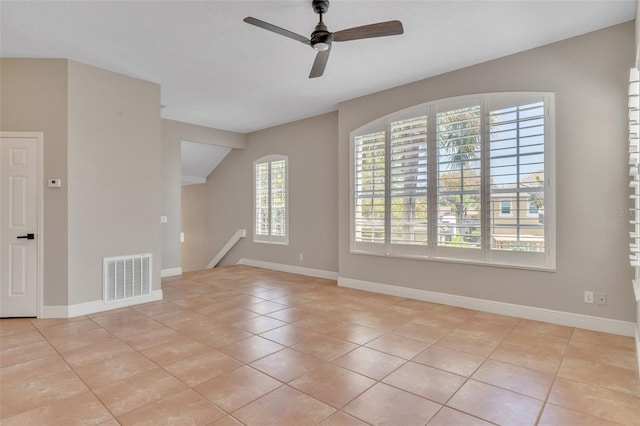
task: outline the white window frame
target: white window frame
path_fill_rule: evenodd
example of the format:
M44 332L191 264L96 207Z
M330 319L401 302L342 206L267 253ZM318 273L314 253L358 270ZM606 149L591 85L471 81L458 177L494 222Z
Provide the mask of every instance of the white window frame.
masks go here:
M549 271L555 271L556 264L555 255L555 109L555 95L550 92L505 92L499 93L476 94L438 100L411 107L385 116L368 123L350 133L350 253L359 254L483 265ZM354 142L356 137L382 131L386 132L386 140L390 141L390 122L427 114L429 118L429 141L433 140L435 129L435 113L461 106L469 105L475 102L481 106L482 133L482 174L482 205L481 234L482 243L480 249L470 249L438 246L436 237L437 229L437 214L429 223L429 243L424 246L390 245L388 235L384 244L367 243L355 241L354 222ZM489 188L489 147L490 133L488 122L489 112L509 107L544 101L544 206L545 213L544 228L545 248L544 252L511 251L491 249L490 240L491 231L490 222L491 196ZM432 166L437 160L429 160L429 216L433 217L437 207L437 169ZM429 156L436 155L436 143L428 142L434 147L430 149ZM385 234L390 234L389 218L386 218ZM391 211L386 209L388 217ZM513 204L510 211L513 215ZM386 198L390 197L387 191Z
M288 245L290 232L289 221L290 212L289 211L289 180L288 157L284 155L274 154L261 157L253 162L253 215L252 219L253 227L253 241L257 243L263 243L281 245ZM271 192L272 188L271 181L271 163L283 160L285 163L285 236L271 235L271 222L269 226L269 235L259 234L256 224L257 207L256 200L256 167L260 164L269 163L269 203L271 202ZM269 216L271 217L271 204L269 204Z
M509 200L500 199L500 207L499 216L502 217L512 217L513 215L513 209L512 202ZM505 206L505 203L508 203L508 210L510 210L506 213L503 211Z
M532 201L528 200L526 202L526 216L532 218L534 218L539 217L539 213L540 209L538 208L534 208L536 209L535 213L531 213L532 205L531 207L531 202Z

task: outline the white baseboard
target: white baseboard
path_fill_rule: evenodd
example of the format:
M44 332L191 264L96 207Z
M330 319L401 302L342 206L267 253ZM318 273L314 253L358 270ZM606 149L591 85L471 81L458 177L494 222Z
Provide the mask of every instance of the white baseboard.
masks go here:
M68 306L42 306L40 313L39 318L68 318Z
M168 277L176 276L182 274L182 268L180 267L176 267L178 268L174 268L162 269L160 274L161 278Z
M163 299L162 290L154 290L150 295L133 298L125 300L107 303L101 300L66 306L42 306L41 318L69 318L101 312L139 304L146 303Z
M262 261L251 259L242 258L236 263L240 265L252 266L267 269L314 277L335 280L339 277L337 272L316 269L282 264Z
M585 315L520 305L448 294L391 285L339 277L338 282L339 286L408 298L455 306L470 309L510 316L540 321L627 336L635 336L636 323Z

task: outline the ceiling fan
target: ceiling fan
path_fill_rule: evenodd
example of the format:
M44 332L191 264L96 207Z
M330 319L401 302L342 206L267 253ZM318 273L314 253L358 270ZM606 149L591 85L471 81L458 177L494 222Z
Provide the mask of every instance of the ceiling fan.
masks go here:
M329 32L323 21L323 14L327 13L329 6L329 0L312 0L312 7L315 13L319 14L319 21L314 30L309 38L252 17L247 17L242 21L264 29L284 36L310 46L318 52L312 67L309 78L315 78L323 75L329 56L331 49L332 42L339 42L378 37L403 34L403 27L401 22L396 20L355 27L335 32Z

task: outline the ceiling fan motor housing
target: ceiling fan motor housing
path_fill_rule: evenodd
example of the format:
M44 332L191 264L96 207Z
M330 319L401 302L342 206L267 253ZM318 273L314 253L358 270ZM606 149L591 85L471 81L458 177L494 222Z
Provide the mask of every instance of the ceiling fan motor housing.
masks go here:
M311 45L315 50L322 51L327 50L332 40L332 34L328 31L326 26L323 22L319 22L316 26L310 37L311 41Z

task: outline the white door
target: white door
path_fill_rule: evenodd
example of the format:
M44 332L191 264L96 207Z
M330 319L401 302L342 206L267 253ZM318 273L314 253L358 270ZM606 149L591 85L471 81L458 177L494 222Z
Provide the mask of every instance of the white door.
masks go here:
M38 198L39 184L38 169L39 136L33 134L3 133L1 137L0 164L0 253L1 257L0 270L0 317L33 317L37 315L38 297Z

